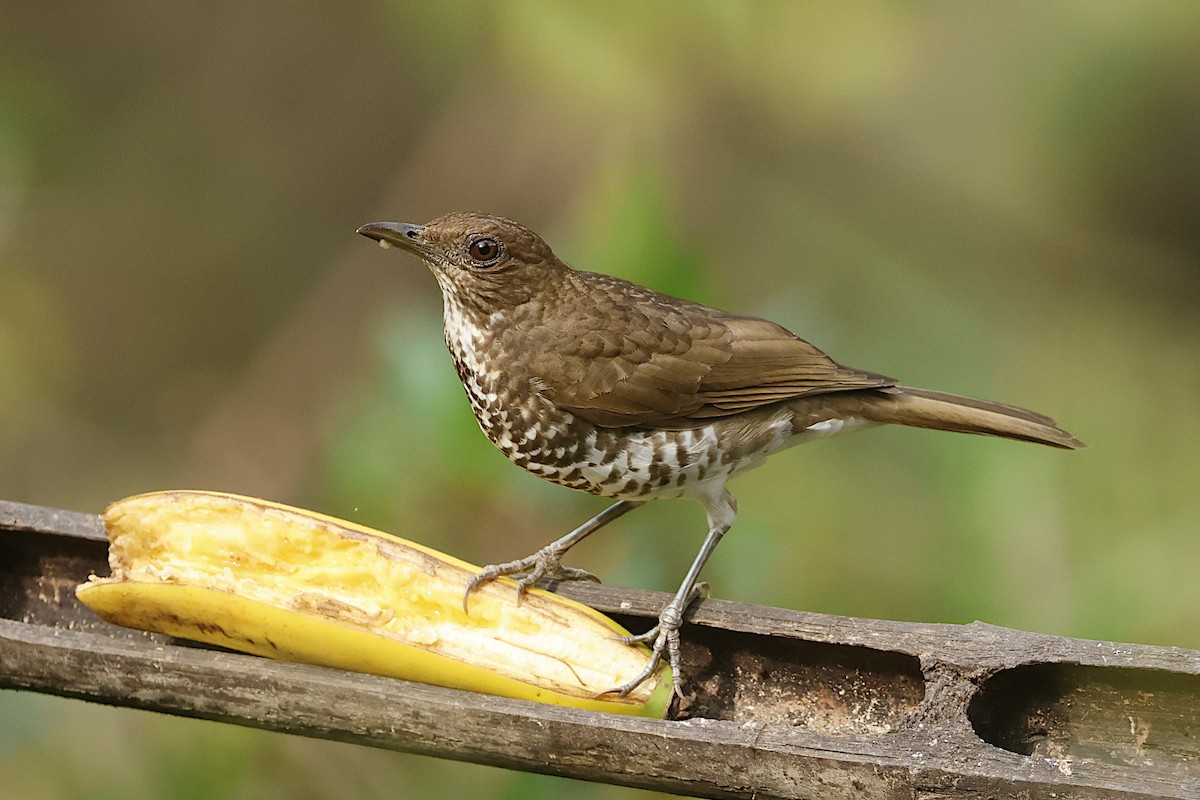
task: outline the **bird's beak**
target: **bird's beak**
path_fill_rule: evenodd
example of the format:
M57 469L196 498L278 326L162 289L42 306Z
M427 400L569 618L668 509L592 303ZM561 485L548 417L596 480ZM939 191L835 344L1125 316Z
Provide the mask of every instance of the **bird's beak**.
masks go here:
M420 256L427 256L431 251L431 247L423 240L421 235L425 229L425 226L403 223L381 222L374 222L363 225L356 230L357 233L377 241L381 247L388 248L394 245Z

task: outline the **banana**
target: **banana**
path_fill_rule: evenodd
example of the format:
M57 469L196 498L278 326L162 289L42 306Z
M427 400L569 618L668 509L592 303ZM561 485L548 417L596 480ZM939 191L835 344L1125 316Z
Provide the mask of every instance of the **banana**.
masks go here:
M76 589L78 598L107 622L218 645L253 654L591 710L664 717L671 695L671 676L667 669L623 698L599 694L627 682L647 665L649 650L616 640L628 632L611 620L586 606L535 588L515 603L513 581L501 578L472 592L469 615L463 608L464 591L475 566L401 538L316 513L258 499L203 491L167 491L134 496L109 505L103 516L110 541L111 577L93 577Z

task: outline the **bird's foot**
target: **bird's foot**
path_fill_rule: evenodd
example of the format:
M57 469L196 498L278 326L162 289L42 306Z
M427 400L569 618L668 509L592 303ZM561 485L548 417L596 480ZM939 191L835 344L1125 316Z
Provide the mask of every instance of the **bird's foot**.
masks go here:
M708 583L698 583L682 598L676 595L660 613L657 624L642 634L620 637L620 641L627 644L648 644L651 648L651 656L645 668L627 683L597 695L615 694L621 697L626 696L642 683L654 675L665 656L671 668L674 692L681 700L685 699L681 686L681 652L679 631L682 626L684 613L694 600L701 597L708 597Z
M582 569L563 566L560 561L563 551L550 545L525 558L505 563L489 565L471 577L464 592L463 601L464 612L468 611L469 595L480 586L503 576L517 577L516 588L516 603L520 604L523 594L543 578L557 580L586 580L599 583L600 579L595 574Z

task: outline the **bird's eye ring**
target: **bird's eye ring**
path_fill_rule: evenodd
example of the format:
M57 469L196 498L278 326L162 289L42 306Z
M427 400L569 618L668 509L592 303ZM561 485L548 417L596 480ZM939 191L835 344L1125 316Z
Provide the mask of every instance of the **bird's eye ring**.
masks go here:
M487 237L483 237L472 241L468 248L468 252L470 256L474 261L482 263L490 262L496 260L501 254L501 245L493 238Z

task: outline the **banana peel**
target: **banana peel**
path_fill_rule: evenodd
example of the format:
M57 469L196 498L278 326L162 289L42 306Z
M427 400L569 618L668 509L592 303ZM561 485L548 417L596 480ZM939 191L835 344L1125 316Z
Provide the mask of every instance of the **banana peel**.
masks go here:
M77 588L77 598L108 622L227 647L253 654L591 710L663 718L671 699L671 675L666 668L625 696L600 695L639 674L651 656L647 648L617 641L628 632L610 619L581 604L538 589L529 590L517 604L511 579L487 582L472 593L468 613L463 610L464 590L478 567L404 539L313 512L253 498L204 491L168 491L133 496L110 505L102 514L110 541L111 577L93 577Z

